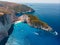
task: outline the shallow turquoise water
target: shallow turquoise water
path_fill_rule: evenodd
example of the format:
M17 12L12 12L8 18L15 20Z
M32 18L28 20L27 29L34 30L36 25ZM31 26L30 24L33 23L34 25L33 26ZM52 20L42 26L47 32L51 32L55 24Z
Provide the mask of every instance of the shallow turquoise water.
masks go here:
M43 31L29 26L28 24L24 23L22 23L14 24L14 28L13 32L10 36L7 42L7 45L9 43L11 45L60 45L60 9L60 4L25 4L33 8L33 10L34 8L36 12L33 14L43 21L45 21L45 22L49 24L47 25L49 25L55 30L59 33L59 35L57 36L55 36L51 34L48 32Z

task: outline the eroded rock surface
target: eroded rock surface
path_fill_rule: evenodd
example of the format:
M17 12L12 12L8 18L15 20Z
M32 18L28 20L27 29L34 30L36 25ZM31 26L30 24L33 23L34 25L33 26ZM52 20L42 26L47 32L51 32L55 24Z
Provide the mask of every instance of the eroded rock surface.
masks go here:
M18 18L15 14L18 13L22 13L33 12L35 11L31 8L27 6L22 4L18 4L9 2L4 2L0 1L0 41L4 39L4 38L9 36L8 32L11 26Z

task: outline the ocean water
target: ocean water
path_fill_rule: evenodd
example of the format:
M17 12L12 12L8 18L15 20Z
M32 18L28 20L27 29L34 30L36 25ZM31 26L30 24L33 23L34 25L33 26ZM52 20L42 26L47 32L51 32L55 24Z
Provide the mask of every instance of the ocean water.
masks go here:
M39 18L39 19L45 22L53 28L53 30L57 31L58 33L58 35L57 36L53 35L48 32L44 31L41 29L40 30L29 26L28 24L24 23L20 22L22 23L14 24L14 29L7 42L6 45L60 45L60 4L25 4L27 5L34 9L35 11L36 12L32 14L36 16Z

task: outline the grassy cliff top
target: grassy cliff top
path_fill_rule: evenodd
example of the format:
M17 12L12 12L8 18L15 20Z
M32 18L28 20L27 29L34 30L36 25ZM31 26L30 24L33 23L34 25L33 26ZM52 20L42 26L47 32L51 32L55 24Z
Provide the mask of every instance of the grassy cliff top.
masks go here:
M48 25L48 24L44 22L37 17L33 15L27 14L30 19L30 23L38 25L42 25L43 27L47 27Z
M7 14L11 14L12 13L10 9L4 7L0 7L0 12Z
M12 9L15 13L18 12L26 12L30 10L33 11L33 9L32 8L22 4L13 3L9 2L6 2L0 1L0 12L9 13L10 13ZM1 7L2 7L2 8L1 9ZM4 11L3 12L3 10L4 10Z

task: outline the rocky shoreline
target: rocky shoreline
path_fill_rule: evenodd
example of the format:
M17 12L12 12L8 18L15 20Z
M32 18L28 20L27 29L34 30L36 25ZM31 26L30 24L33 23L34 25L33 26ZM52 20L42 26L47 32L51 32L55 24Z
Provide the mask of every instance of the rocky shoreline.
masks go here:
M4 42L3 39L4 41L6 37L7 37L6 41L11 33L12 33L13 29L11 29L11 27L14 23L17 24L14 22L18 22L16 23L21 22L26 22L29 26L40 29L53 33L56 35L57 35L57 32L56 31L52 31L54 30L46 23L40 20L35 16L34 16L31 14L27 14L32 12L33 14L35 12L35 10L28 6L22 4L18 4L9 2L4 2L0 1L0 44L2 40L2 42ZM23 13L17 17L16 15L21 14L19 13ZM2 43L1 45L3 45ZM10 30L9 31L9 29L10 29Z

